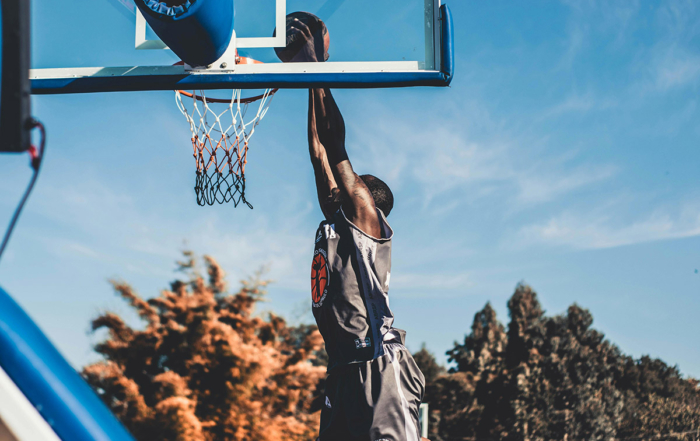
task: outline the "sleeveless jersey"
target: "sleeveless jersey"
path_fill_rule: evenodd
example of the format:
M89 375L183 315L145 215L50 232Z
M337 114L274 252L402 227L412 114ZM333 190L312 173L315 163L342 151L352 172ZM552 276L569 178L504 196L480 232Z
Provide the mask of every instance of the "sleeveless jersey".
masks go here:
M315 246L311 275L312 310L320 332L323 336L329 358L328 371L351 363L368 361L384 355L384 341L398 339L399 331L392 328L394 317L389 307L388 294L391 264L391 243L393 232L381 210L377 209L382 231L382 238L375 238L366 234L348 220L341 209L335 214L332 222L322 221L316 233Z

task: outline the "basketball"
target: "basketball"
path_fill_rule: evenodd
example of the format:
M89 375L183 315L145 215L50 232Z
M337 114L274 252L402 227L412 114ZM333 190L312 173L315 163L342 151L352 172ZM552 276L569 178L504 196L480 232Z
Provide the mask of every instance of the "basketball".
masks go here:
M274 48L279 59L284 62L294 62L327 61L329 57L329 35L328 30L324 22L318 17L310 13L301 11L291 13L286 16L286 27L287 31L286 46L282 48L278 47ZM312 41L308 41L299 28L300 23L308 28L312 37ZM276 28L272 35L276 36ZM315 60L312 58L315 54Z

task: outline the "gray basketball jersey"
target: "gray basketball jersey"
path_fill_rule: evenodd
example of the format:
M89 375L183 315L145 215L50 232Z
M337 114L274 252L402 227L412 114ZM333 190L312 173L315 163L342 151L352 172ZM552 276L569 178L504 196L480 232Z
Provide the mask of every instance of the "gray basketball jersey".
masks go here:
M391 243L393 232L381 210L377 209L382 229L382 238L375 238L366 234L348 220L341 209L335 214L332 222L322 221L317 231L311 275L313 315L324 339L329 359L328 372L338 366L371 360L384 355L383 341L394 340L397 336L392 327L394 317L389 307L388 294L391 264Z

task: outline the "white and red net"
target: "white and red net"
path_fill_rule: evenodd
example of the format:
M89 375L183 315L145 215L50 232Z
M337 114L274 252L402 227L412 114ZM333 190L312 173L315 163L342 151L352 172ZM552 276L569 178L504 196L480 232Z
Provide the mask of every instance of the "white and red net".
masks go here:
M220 99L206 98L203 92L195 93L176 91L176 102L179 109L186 118L192 135L193 155L196 161L196 179L195 190L198 204L202 206L230 202L237 206L241 202L252 208L245 196L245 172L249 142L257 126L267 113L272 97L278 89L268 89L261 95L242 99L241 90L233 90L231 99ZM257 113L245 121L249 105L259 100Z

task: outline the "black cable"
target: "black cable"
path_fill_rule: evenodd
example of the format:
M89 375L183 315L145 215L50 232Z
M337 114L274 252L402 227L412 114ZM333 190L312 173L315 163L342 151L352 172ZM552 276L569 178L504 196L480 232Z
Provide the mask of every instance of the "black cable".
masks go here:
M32 178L19 204L14 213L0 246L0 260L9 241L12 232L23 208L33 188L38 176L45 150L45 128L38 120L32 119L30 125L31 128L39 128L40 132L40 146L38 152L33 145L30 148L31 161L30 165L34 171Z

